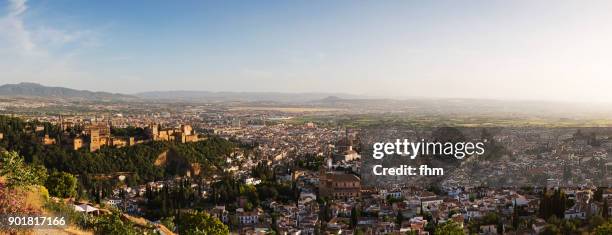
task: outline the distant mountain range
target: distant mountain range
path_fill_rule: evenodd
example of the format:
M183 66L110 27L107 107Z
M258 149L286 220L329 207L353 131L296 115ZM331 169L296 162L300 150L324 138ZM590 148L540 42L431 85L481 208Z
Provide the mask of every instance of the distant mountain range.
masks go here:
M355 99L360 97L356 95L333 93L293 93L271 92L221 92L199 91L153 91L134 94L137 96L145 99L162 100L187 101L207 102L222 101L264 102L299 103L311 102L332 97L342 97L342 99Z
M144 100L167 101L198 102L229 102L233 101L244 102L267 102L290 103L306 103L324 101L327 99L355 99L359 96L347 94L325 93L293 93L271 92L221 92L199 91L158 91L144 92L131 95L126 94L103 92L96 92L85 90L79 90L62 87L51 87L35 83L23 82L16 84L7 84L0 86L0 97L25 97L76 100L103 101L129 101Z
M0 86L0 96L7 97L26 97L49 98L77 100L90 100L109 101L132 100L138 99L137 97L129 95L104 92L95 92L84 90L79 90L61 87L50 87L35 83L22 82L17 84L7 84Z
M390 112L428 114L438 114L442 113L457 114L511 115L520 114L540 115L545 114L571 114L572 116L586 114L605 114L607 118L612 113L612 109L609 104L592 104L540 101L518 101L475 99L425 98L401 99L377 98L339 93L293 93L271 92L220 92L198 91L158 91L138 93L132 95L104 92L97 92L59 87L51 87L33 83L7 84L0 86L0 98L30 98L59 99L69 101L88 101L169 102L211 103L216 102L244 102L253 105L299 105L357 110L361 112L378 112L383 113Z

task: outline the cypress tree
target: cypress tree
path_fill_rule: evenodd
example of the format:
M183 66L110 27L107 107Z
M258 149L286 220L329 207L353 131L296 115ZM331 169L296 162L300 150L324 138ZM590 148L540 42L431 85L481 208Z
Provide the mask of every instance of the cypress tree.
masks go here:
M604 200L603 206L602 217L605 217L603 218L608 219L610 215L609 216L609 211L608 206L609 208L608 201L609 200Z

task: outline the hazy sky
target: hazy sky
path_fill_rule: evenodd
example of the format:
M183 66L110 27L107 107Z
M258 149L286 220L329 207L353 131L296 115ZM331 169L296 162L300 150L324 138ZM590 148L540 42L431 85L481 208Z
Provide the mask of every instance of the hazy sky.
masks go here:
M597 101L612 102L612 1L494 1L490 0L478 1L304 1L109 1L50 0L46 1L3 0L0 9L0 83L37 82L42 84L75 88L129 93L153 90L266 91L301 92L340 92L381 96L412 97L452 97Z

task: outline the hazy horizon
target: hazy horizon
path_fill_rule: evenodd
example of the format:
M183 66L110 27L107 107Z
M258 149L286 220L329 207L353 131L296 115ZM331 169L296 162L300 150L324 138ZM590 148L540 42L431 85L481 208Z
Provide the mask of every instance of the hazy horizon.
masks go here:
M77 89L132 94L151 91L274 92L293 93L341 93L373 97L396 98L448 98L596 102L612 102L612 55L612 26L611 1L473 1L468 2L448 1L423 2L417 1L388 1L380 2L324 1L284 2L280 1L242 2L187 1L183 2L151 1L113 1L95 2L6 0L0 5L0 68L4 74L0 78L2 84L26 82Z
M274 95L286 96L293 95L301 95L302 100L306 97L316 97L307 101L315 101L332 97L349 100L356 100L360 99L367 100L381 100L408 101L412 100L429 101L457 101L461 100L466 101L472 100L478 102L486 102L519 103L532 102L544 104L563 104L586 105L594 105L598 107L601 105L608 105L612 103L608 101L572 101L556 100L534 99L522 99L484 98L448 97L442 97L406 96L402 97L396 96L372 95L351 93L331 92L300 92L266 91L221 91L199 90L154 90L131 93L114 92L103 90L98 90L80 89L72 87L58 86L54 86L32 82L19 82L27 84L35 84L51 88L64 88L83 91L113 93L116 94L133 96L146 99L175 100L192 100L205 97L212 98L216 96L209 96L213 95L226 93L231 96L225 97L216 97L220 98L236 98L235 95ZM10 83L6 84L0 84L0 86L7 85L17 85L20 83ZM260 101L267 100L260 97L252 101ZM211 93L207 96L200 96L204 93ZM285 100L281 99L276 101L284 102ZM242 98L248 99L246 96Z

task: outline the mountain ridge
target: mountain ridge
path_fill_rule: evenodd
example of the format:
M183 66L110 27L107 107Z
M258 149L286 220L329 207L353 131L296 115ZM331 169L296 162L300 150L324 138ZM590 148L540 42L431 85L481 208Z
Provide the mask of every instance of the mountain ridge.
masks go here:
M308 92L302 93L266 92L240 92L222 91L218 92L210 91L185 90L150 91L131 94L115 93L100 91L96 91L82 90L56 86L48 86L37 83L29 82L21 82L14 84L8 84L0 85L0 97L24 97L78 100L101 101L133 101L140 100L169 101L206 102L268 102L291 103L309 103L331 97L342 100L347 99L359 99L363 97L357 95L341 93Z
M23 82L15 84L5 84L0 86L0 96L11 97L33 97L52 98L84 100L99 100L103 101L112 100L134 100L139 98L129 95L117 93L103 92L97 92L86 90L80 90L63 87L45 86L37 83L27 82Z

